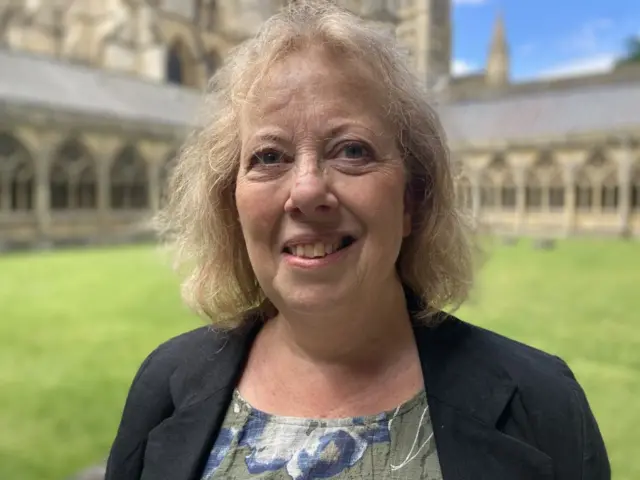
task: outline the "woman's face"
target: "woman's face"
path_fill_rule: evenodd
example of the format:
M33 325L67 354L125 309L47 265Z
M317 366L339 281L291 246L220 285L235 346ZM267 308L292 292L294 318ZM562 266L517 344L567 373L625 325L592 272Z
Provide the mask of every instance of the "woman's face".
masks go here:
M249 257L260 285L277 308L313 313L370 299L398 280L394 269L403 238L410 233L410 218L405 207L405 175L402 159L395 143L392 128L386 122L381 93L353 63L337 60L319 51L306 51L291 55L274 67L267 78L254 87L252 99L243 110L241 117L241 159L235 195L241 225Z

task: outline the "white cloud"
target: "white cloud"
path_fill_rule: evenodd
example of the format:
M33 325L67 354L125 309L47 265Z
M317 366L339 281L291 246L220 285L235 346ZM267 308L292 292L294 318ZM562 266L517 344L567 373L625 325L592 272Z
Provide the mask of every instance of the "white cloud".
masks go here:
M590 21L582 25L582 27L567 38L563 43L564 49L568 51L585 53L594 51L601 45L603 33L612 29L614 25L613 21L608 18L598 18Z
M536 76L540 78L555 78L577 76L596 73L605 72L612 68L617 58L615 54L601 54L597 55L578 59L561 64L542 71Z
M452 72L454 76L464 75L469 73L475 70L475 66L467 61L460 59L454 59L452 67Z

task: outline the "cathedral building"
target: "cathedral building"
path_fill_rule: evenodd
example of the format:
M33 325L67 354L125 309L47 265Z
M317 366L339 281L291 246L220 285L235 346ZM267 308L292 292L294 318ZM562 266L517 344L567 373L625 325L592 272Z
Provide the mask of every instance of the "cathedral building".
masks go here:
M231 48L256 32L262 22L282 7L286 0L5 0L0 7L0 248L94 242L128 241L148 234L145 221L160 205L164 185L174 157L191 125L205 85ZM602 235L640 237L640 68L627 65L599 75L515 83L510 78L510 53L504 21L498 16L492 35L488 35L486 68L468 76L452 76L452 25L450 0L340 0L342 4L380 27L393 31L409 55L415 70L433 92L446 129L456 170L459 199L483 230L500 235L543 236Z

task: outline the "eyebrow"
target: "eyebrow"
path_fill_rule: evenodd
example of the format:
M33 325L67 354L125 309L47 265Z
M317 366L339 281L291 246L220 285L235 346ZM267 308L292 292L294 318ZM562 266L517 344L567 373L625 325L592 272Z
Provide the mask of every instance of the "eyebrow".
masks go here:
M375 136L379 136L381 132L376 132L375 127L368 125L361 121L353 119L339 118L329 124L329 128L324 135L324 139L330 139L345 133L355 127L366 131ZM283 144L290 144L291 140L281 133L267 127L265 127L249 137L251 143L269 142Z

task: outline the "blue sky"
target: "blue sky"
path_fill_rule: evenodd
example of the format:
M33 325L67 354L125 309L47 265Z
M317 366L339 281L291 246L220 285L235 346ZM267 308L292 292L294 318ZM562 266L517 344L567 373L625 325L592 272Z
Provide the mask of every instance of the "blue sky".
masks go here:
M512 73L513 79L562 76L599 71L609 68L614 60L625 51L625 41L629 36L640 35L640 0L454 0L454 72L463 73L484 67L493 26L497 13L501 11L504 17L507 37L511 48Z

